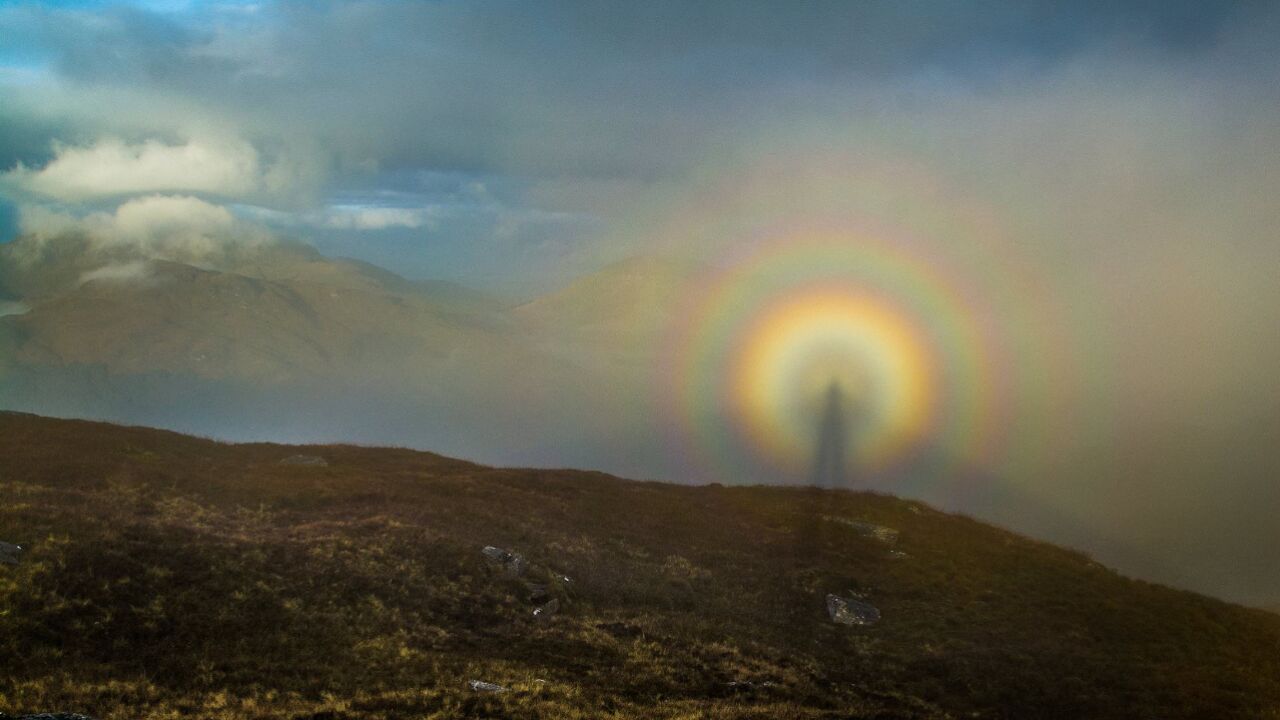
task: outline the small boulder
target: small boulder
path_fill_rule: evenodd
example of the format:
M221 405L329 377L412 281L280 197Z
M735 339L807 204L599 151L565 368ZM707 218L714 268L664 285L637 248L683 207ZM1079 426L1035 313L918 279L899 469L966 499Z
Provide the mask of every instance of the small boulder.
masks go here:
M887 545L894 545L898 542L899 533L896 529L863 521L831 516L824 516L825 520L843 525L852 529L861 536L881 542Z
M773 681L737 680L727 682L727 686L736 690L749 689L760 689L776 687L778 683Z
M284 458L278 462L281 465L304 466L317 467L324 467L329 465L326 459L319 456L301 454L297 454Z
M541 605L533 610L533 616L539 620L546 620L558 612L560 604L558 599L552 598L551 600Z
M498 684L479 680L471 680L468 685L473 692L498 693L506 692L507 688Z
M526 560L519 554L493 546L485 546L482 551L486 558L501 566L504 573L513 578L522 576L528 567Z
M829 615L832 621L841 624L859 626L872 625L880 620L881 614L877 608L859 599L852 597L843 597L833 594L827 594L827 607Z
M545 602L552 597L549 585L544 583L525 581L524 586L528 593L529 601L535 603L541 603Z
M22 546L5 542L0 542L0 563L16 565L19 563L20 555L25 551Z

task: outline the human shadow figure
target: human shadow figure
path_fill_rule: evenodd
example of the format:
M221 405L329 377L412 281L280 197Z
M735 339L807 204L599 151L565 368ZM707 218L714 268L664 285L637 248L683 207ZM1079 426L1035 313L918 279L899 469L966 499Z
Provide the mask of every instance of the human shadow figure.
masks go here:
M800 523L797 534L802 554L817 549L820 539L817 534L825 515L832 514L840 496L834 491L852 488L855 479L848 462L850 445L856 428L850 421L851 402L838 382L832 381L825 394L807 486L803 490Z
M822 488L844 488L851 480L847 466L847 453L849 441L849 431L846 415L846 401L843 390L838 382L833 381L827 389L818 436L818 440L810 477L810 485Z
M855 444L864 431L867 414L859 396L849 396L836 380L832 380L823 399L808 486L800 488L795 517L795 569L790 578L791 588L797 603L795 632L803 634L808 642L819 642L830 633L829 624L837 620L829 592L850 602L845 593L858 593L858 582L846 576L845 562L840 561L847 537L840 522L849 512L849 499L844 494L861 482Z

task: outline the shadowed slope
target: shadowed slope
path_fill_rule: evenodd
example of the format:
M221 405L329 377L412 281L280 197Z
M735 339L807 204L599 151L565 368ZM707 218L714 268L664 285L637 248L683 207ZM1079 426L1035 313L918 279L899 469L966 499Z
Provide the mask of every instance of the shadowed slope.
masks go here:
M471 716L486 717L942 718L946 717L1271 718L1280 708L1280 617L1121 577L1080 555L903 500L874 494L773 487L690 487L623 480L591 472L488 468L417 451L340 446L230 445L146 429L0 413L0 539L28 547L19 566L0 566L0 711L75 710L118 719L180 714L224 718ZM827 618L827 594L859 595L882 612L881 622L865 627L838 626ZM515 578L480 553L487 544L521 553L531 568ZM508 687L504 694L475 693L466 684L476 678ZM281 465L297 453L324 457L327 466ZM844 519L899 531L893 544ZM560 611L544 620L531 612L550 597Z

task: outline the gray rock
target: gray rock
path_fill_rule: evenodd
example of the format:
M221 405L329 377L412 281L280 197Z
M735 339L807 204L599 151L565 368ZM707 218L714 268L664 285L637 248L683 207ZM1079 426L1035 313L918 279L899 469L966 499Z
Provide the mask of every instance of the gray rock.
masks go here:
M506 692L507 688L497 684L479 680L470 680L469 685L470 689L475 692L497 693Z
M778 686L778 683L771 681L735 680L727 683L728 687L736 689L746 689L769 688Z
M487 546L482 549L482 553L490 560L500 565L504 573L513 578L522 576L529 566L522 555L492 546Z
M325 458L311 455L297 454L285 458L279 461L280 465L306 466L319 467L329 466L329 464Z
M900 533L895 529L863 521L855 520L833 516L824 516L825 520L843 525L852 529L859 535L890 545L896 544Z
M24 552L24 548L18 545L5 542L0 542L0 563L16 565L19 563L20 555Z
M558 612L560 604L558 599L554 598L533 610L533 615L536 619L545 620L549 618Z
M530 601L536 603L541 603L551 598L550 588L548 584L528 581L525 581L524 585L529 594Z
M841 624L859 626L871 625L879 621L881 617L880 611L873 606L854 597L844 597L833 594L827 594L827 607L829 615L832 621Z

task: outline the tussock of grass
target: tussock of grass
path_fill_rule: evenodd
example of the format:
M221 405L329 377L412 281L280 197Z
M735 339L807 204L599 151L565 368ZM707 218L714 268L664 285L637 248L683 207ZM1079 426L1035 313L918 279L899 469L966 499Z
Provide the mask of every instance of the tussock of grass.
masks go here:
M1120 577L1080 555L890 497L777 488L709 488L630 482L586 472L491 469L415 451L334 446L227 445L151 430L0 414L0 538L30 547L19 567L0 566L0 711L77 710L105 718L857 718L1280 718L1280 617ZM881 623L860 629L835 625L826 618L826 592L860 592L884 612ZM534 566L525 578L507 578L479 553L489 544L520 551ZM825 516L854 518L896 529L905 559L893 559L885 545ZM562 609L547 622L534 619L527 580L547 585ZM279 465L279 459L302 452L327 458L328 467ZM500 683L507 693L474 693L466 685L472 678Z

